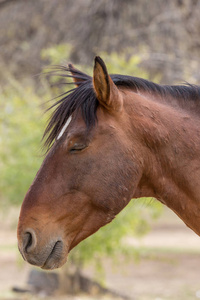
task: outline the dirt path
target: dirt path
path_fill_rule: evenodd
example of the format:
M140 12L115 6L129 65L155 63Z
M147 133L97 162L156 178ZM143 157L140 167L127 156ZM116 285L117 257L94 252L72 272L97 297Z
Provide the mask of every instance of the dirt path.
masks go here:
M126 242L136 247L140 247L142 256L138 263L133 262L123 265L120 258L113 269L109 261L104 261L106 272L106 285L110 288L137 300L162 300L166 299L175 300L185 300L200 299L200 239L180 221L174 215L167 211L160 220L153 224L153 230L146 236L142 239L138 240L131 238L127 238ZM23 262L17 250L16 243L15 231L10 229L10 226L3 226L0 221L0 299L37 299L26 295L20 296L14 294L10 292L12 287L17 285L23 287L26 285L27 277L31 267ZM89 298L85 296L78 296L73 298L74 300L85 299L101 299L98 297ZM85 275L92 276L92 272L89 268L85 270ZM67 296L62 299L72 299Z

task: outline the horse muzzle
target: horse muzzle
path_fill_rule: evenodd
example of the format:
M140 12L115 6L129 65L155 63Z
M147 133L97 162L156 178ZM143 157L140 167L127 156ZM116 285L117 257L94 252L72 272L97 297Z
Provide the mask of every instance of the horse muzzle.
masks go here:
M47 237L43 242L33 229L28 228L24 233L18 236L18 247L21 254L25 261L29 262L31 264L42 268L43 269L51 270L57 268L61 267L67 260L67 256L64 245L62 239L56 239L58 238L48 240Z

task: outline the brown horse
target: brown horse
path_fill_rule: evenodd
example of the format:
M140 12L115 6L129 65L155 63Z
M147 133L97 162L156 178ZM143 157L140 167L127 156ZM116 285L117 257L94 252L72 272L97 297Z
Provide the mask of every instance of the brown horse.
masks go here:
M155 197L174 211L191 229L200 235L200 188L199 183L200 169L200 87L191 85L175 86L162 86L140 78L118 75L108 75L106 67L101 58L96 57L93 78L79 71L72 66L59 68L64 72L63 77L73 77L76 87L62 96L57 105L45 132L46 142L48 153L43 163L25 197L21 210L18 227L18 238L20 251L25 260L32 264L48 269L58 268L66 262L69 251L83 240L111 221L128 203L132 198L141 197Z

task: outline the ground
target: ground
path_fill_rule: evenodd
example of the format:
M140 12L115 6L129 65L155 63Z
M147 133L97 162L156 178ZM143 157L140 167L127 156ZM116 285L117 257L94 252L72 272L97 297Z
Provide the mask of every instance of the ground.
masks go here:
M200 238L189 229L172 213L167 209L158 221L152 224L152 230L144 238L137 240L131 237L127 238L125 242L130 244L134 247L139 247L141 254L141 259L137 262L133 261L123 266L120 257L114 268L108 260L104 261L106 273L105 279L107 287L122 294L126 295L135 300L163 300L167 299L174 300L191 300L200 298ZM25 287L28 275L31 268L32 267L22 261L18 252L16 244L16 239L15 224L6 223L4 217L0 222L0 300L12 300L33 300L42 298L49 299L41 293L39 296L32 296L25 294L16 294L11 291L13 286ZM107 296L102 298L98 296L77 295L79 296L56 296L56 299L81 300L87 300L102 299L109 300L113 298ZM92 276L93 269L88 268L84 271L87 276ZM12 211L10 216L12 219Z

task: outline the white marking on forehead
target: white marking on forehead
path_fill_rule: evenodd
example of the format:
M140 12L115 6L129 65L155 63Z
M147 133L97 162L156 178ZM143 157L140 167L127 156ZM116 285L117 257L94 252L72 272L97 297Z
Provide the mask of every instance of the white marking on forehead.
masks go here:
M72 119L72 116L70 116L67 120L65 124L61 130L57 138L57 140L61 138L63 134L69 125Z

